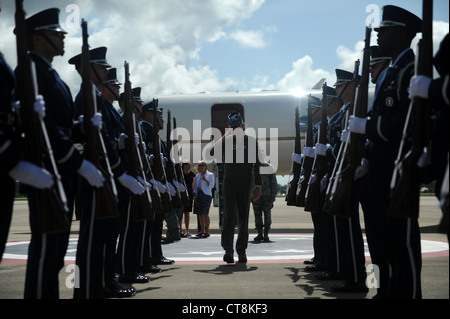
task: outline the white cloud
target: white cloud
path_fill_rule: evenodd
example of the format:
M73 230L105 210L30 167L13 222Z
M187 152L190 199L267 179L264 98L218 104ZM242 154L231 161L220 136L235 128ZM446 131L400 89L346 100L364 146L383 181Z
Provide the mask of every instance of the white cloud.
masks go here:
M229 37L237 41L242 47L247 48L260 49L266 47L266 43L263 38L264 34L260 31L251 30L247 31L241 30L240 30L233 32Z
M310 90L321 78L332 79L332 74L326 70L320 69L313 69L313 60L310 56L306 56L299 59L293 63L293 70L285 75L286 76L277 83L276 88L283 91L304 90Z
M118 78L123 82L123 66L125 60L129 61L132 86L142 86L142 97L149 98L155 94L169 94L174 92L193 93L201 91L227 91L235 89L235 81L227 78L221 79L218 74L207 65L194 66L202 45L208 42L213 42L226 36L224 28L248 18L263 5L264 0L241 1L237 0L210 0L206 1L184 0L161 1L155 0L134 0L131 5L124 6L122 0L89 1L85 0L64 0L57 3L61 11L60 20L63 28L68 15L65 11L67 5L74 4L79 5L81 18L85 18L88 23L89 43L92 48L100 46L108 46L107 61L118 69ZM74 95L79 91L80 78L72 66L67 63L68 59L81 52L81 30L69 28L65 43L66 54L62 57L56 57L53 63L55 68L69 86ZM10 18L4 20L5 11L10 11L5 16L13 18L14 6L7 7L2 13L0 28L2 35L0 42L2 50L11 65L15 67L15 36L11 33L15 21ZM54 1L25 1L24 6L29 16L45 8L55 6Z

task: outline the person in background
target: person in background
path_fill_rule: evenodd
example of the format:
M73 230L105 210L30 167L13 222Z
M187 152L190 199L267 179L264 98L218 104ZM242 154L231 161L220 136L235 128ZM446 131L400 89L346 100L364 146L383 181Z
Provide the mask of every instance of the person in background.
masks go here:
M209 223L210 225L209 212L210 208L212 199L212 190L214 186L214 174L208 171L205 161L201 161L197 164L196 168L198 172L195 177L193 189L194 201L194 213L198 215L200 223L201 229L201 237L205 238L210 236L209 231Z

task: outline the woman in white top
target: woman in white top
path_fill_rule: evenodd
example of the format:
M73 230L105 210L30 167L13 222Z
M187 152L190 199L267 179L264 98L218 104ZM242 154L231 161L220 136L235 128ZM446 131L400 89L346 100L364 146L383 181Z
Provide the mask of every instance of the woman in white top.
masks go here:
M195 177L193 190L194 200L194 214L198 214L201 229L200 233L196 234L205 238L209 236L209 226L210 222L209 213L212 197L212 190L214 186L214 174L208 171L207 172L206 162L200 161L196 167L198 172Z

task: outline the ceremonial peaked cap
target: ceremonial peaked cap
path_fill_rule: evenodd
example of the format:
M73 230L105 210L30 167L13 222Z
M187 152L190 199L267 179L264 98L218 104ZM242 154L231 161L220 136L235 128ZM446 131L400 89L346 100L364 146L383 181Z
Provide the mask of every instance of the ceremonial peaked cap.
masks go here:
M309 104L311 109L316 108L321 108L321 103L320 99L316 97L311 95L310 97L309 95Z
M143 101L140 96L141 92L141 87L137 87L132 89L132 99L140 102L144 102ZM124 98L124 94L125 94L124 92L120 94L119 102L120 100L121 102Z
M105 84L109 84L122 85L117 78L117 70L116 68L112 68L108 70L107 81L106 79Z
M326 99L337 98L337 94L334 88L327 86L326 85L323 89L324 98Z
M99 48L91 49L89 52L90 59L90 63L93 63L101 65L106 67L109 68L112 66L107 63L106 56L107 48L105 47L97 47ZM74 65L78 69L81 65L81 54L80 54L71 58L68 62L70 64Z
M336 69L335 72L336 72L337 82L333 85L336 86L347 83L347 82L352 81L353 77L353 73L340 69Z
M146 102L142 107L142 112L151 111L153 110L154 102L154 100L153 100L149 102ZM163 109L161 108L155 110L158 111L156 112L163 113Z
M371 58L370 62L370 66L374 65L380 62L388 60L391 60L391 57L380 49L379 46L371 46L370 49Z
M31 36L34 32L38 31L45 30L60 32L66 34L67 32L62 29L59 22L59 16L60 10L57 8L51 8L37 13L30 17L25 20L26 27L28 35ZM14 29L14 33L17 31Z
M380 28L387 27L398 26L402 26L406 28L413 33L417 33L421 32L422 22L420 18L408 11L402 8L392 5L387 5L383 7L382 20L379 27L374 30L378 32Z
M143 101L140 95L141 95L141 87L137 87L132 89L132 95L134 100L141 102L143 102Z

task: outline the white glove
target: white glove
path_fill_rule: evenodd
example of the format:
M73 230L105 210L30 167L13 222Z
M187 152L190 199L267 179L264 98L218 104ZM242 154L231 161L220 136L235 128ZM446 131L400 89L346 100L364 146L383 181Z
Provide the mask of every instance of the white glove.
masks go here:
M323 192L327 187L328 182L328 178L327 174L321 179L320 184L320 192Z
M166 183L170 196L175 196L176 194L176 190L173 185L169 182Z
M140 183L146 187L146 190L150 191L152 189L152 185L148 182L145 180L144 179L142 176L138 176L137 178Z
M367 118L362 118L356 117L352 115L349 120L348 130L351 132L359 134L365 134L366 132L366 128Z
M341 142L348 143L350 142L350 133L352 133L348 130L344 130L343 132L342 130L341 141Z
M175 186L180 192L184 192L186 191L186 187L177 181L176 180L172 180L174 181L172 182Z
M297 163L300 164L301 164L301 162L303 155L301 154L293 153L292 156L292 161Z
M317 155L326 156L326 152L328 148L328 145L317 143L315 149L315 151Z
M77 173L87 180L90 185L97 188L101 187L104 185L105 179L101 173L90 161L84 160L83 161L81 166L78 170Z
M366 158L362 158L361 163L356 169L354 179L355 181L362 177L366 175L369 169L369 162Z
M34 111L37 112L41 119L43 119L44 118L46 114L45 112L46 108L45 106L45 102L42 95L38 95L34 103Z
M146 152L147 149L146 146L145 142L142 142L141 144L144 152Z
M139 141L140 143L139 139L139 135L136 133L134 133L134 137L136 145L139 145Z
M98 129L100 130L102 127L103 123L102 118L102 114L100 113L95 113L91 119L92 124Z
M124 133L121 133L118 140L118 149L121 150L125 149L126 146L125 141L127 137L128 139L128 135Z
M312 147L305 147L303 152L304 156L312 158L316 157L315 156L315 149Z
M150 182L152 183L153 187L154 187L159 190L160 193L165 193L166 191L166 187L160 182L154 179L153 178Z
M428 92L430 84L432 80L432 79L426 76L422 75L416 75L418 76L413 76L410 81L409 94L409 98L411 99L414 97L418 97L426 99L428 99Z
M136 179L129 175L125 173L119 177L118 178L119 182L125 187L131 191L134 195L139 195L143 194L145 190L144 186L139 183Z
M19 161L17 165L9 172L10 177L14 179L19 181L24 184L29 185L38 189L47 189L53 186L54 182L52 176L48 171L29 162L25 161Z

